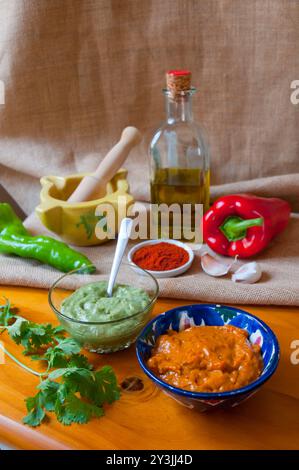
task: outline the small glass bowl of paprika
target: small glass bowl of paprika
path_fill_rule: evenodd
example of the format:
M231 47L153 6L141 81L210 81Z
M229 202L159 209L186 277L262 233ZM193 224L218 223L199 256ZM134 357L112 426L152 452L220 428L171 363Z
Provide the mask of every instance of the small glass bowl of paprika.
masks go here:
M148 240L137 244L128 252L128 261L140 267L157 278L163 278L174 277L182 274L188 270L192 264L194 258L194 254L191 248L186 244L177 240L163 239L157 240Z

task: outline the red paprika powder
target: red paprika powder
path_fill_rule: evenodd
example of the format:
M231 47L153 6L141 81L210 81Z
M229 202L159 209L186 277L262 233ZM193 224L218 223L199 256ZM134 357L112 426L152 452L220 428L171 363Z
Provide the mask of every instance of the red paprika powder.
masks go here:
M183 265L188 262L189 258L189 254L186 250L174 244L169 243L165 242L161 242L149 245L142 247L135 252L132 259L135 264L142 268L146 270L155 271L166 271L174 269L179 267Z

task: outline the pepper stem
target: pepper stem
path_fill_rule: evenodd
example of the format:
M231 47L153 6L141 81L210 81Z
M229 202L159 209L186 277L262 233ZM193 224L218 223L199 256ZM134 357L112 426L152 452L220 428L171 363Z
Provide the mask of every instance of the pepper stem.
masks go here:
M243 219L237 216L228 217L220 227L220 229L229 241L235 241L240 240L246 237L247 231L248 228L258 226L262 226L264 222L264 218L247 219Z

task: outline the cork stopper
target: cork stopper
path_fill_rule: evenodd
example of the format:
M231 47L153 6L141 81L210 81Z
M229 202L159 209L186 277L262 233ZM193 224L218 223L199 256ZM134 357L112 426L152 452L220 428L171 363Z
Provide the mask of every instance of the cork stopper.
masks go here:
M191 89L191 72L187 70L171 70L166 73L166 79L167 87L173 99L182 95L187 91Z

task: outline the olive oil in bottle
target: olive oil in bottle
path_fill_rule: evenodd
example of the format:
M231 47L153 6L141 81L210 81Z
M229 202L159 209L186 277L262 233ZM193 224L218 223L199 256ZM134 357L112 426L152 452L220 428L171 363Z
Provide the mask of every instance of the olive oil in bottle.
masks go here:
M181 213L180 225L181 223L180 239L185 239L184 234L183 210L189 205L191 225L191 231L196 230L195 205L202 204L203 212L207 210L209 206L210 175L208 150L199 127L193 120L191 103L192 97L196 90L191 85L191 73L187 71L169 71L167 75L167 87L164 91L166 102L167 120L154 135L151 141L149 149L151 174L151 204L165 204L169 207L175 203ZM172 238L178 238L173 234L178 232L174 226L176 220L170 211L169 216L169 231L165 231ZM158 236L165 237L164 228L159 217Z

